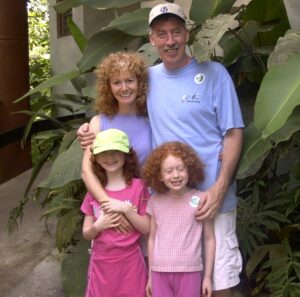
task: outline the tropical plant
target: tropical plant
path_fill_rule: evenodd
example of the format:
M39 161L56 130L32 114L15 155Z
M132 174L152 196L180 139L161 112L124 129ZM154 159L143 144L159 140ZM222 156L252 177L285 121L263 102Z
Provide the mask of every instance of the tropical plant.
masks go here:
M286 230L292 230L298 234L297 219L299 220L299 189L291 187L292 180L297 186L295 175L279 174L277 169L282 166L282 147L287 148L286 159L288 164L293 163L295 172L299 169L299 161L296 157L299 149L300 109L300 32L290 28L284 4L281 0L258 0L246 1L238 7L233 6L235 0L212 1L208 0L193 0L190 9L190 39L188 43L189 52L199 60L215 60L223 63L229 70L236 84L246 120L245 141L238 174L240 199L237 225L244 258L247 268L245 278L248 278L247 291L253 296L261 292L292 294L299 286L299 256L296 246L297 241L289 233L284 236ZM127 49L129 44L137 45L135 49L144 56L149 65L157 61L158 57L147 41L147 19L150 8L143 8L116 17L111 23L87 40L73 21L69 19L69 28L82 53L76 69L64 74L57 75L43 82L22 96L19 100L68 81L72 82L77 91L77 95L63 94L51 94L53 107L68 109L71 113L88 110L94 98L93 87L86 78L86 73L91 73L99 61L110 52ZM62 234L66 232L65 236L58 236L57 246L64 248L78 239L77 233L81 222L78 207L84 189L80 178L81 150L76 140L74 129L86 119L82 118L63 123L53 117L49 118L45 113L46 104L37 111L31 113L33 119L38 116L51 119L60 128L49 136L57 140L51 150L54 160L49 176L37 189L35 199L39 200L42 206L47 206L46 215L56 215L59 220L57 233ZM54 5L57 12L62 13L76 6L85 5L93 9L105 9L115 7L123 7L144 1L130 0L65 0ZM22 215L22 208L16 208L11 215L11 227L16 226L18 216ZM24 199L28 199L27 194L33 180L45 160L43 157L35 169ZM277 258L283 259L281 272L277 275L275 271ZM277 257L275 251L279 247L286 252ZM279 283L277 277L284 274L288 276ZM31 120L24 135L24 141L32 124ZM70 106L70 102L77 102L77 110ZM27 202L22 200L20 206Z

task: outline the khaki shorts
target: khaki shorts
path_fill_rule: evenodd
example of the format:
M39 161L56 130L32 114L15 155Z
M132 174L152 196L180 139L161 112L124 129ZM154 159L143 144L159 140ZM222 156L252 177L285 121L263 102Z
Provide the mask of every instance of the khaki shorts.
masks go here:
M217 291L227 289L236 286L240 281L239 275L242 269L242 258L240 252L238 248L238 242L237 237L235 232L236 224L236 210L224 213L220 213L215 217L214 222L214 229L216 241L216 251L213 275L213 290Z

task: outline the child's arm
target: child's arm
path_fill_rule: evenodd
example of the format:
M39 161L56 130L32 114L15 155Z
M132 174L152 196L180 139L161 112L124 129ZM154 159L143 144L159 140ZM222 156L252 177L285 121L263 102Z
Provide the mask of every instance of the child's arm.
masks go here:
M129 221L136 230L143 234L148 234L150 230L150 219L149 215L145 214L146 215L141 215L128 203L114 199L114 200L103 202L101 206L104 211L108 213L115 212L121 213L124 214Z
M119 221L118 214L113 213L109 214L102 213L99 217L99 218L95 221L93 216L87 215L85 215L83 226L83 237L87 240L91 240L98 236L99 233L109 228L114 228L118 226L119 226L120 222Z
M102 186L98 178L94 172L92 168L92 165L90 161L91 154L90 147L92 146L87 146L87 147L84 152L82 162L82 171L81 175L84 182L87 188L87 189L98 202L106 201L110 199L110 198L105 191ZM94 133L96 135L99 131L100 133L100 117L101 116L97 115L91 119L89 126L89 131Z
M204 248L204 257L205 261L204 266L204 275L202 285L202 291L203 295L210 297L212 296L212 275L214 263L215 251L215 242L214 229L213 220L204 220L203 223Z
M148 242L148 259L149 271L149 275L147 284L146 289L146 293L147 297L151 297L152 295L151 283L152 279L152 261L154 245L156 232L156 224L155 220L151 215L150 220L150 232Z

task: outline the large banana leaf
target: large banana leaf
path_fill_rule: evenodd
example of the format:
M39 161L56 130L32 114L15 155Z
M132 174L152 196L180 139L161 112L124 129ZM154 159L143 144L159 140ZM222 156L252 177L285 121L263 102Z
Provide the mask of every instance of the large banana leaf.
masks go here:
M283 126L295 107L300 104L300 54L298 54L288 60L284 65L275 67L268 71L263 80L257 96L255 106L254 121L255 125L262 133L262 137L266 138L277 131Z
M145 36L147 35L148 25L148 18L150 10L150 8L144 8L133 12L125 13L121 16L120 17L115 19L106 27L101 30L103 31L115 29L123 32L129 35L138 36Z
M72 79L80 75L80 71L76 69L77 70L73 70L67 73L57 75L50 78L40 84L36 87L25 94L21 97L14 101L14 103L16 103L29 96L35 93L40 92L46 89L59 85Z
M282 0L252 0L247 6L247 7L240 16L244 21L251 20L255 20L261 24L265 24L271 22L275 20L279 20L279 22L274 30L268 30L260 34L257 40L256 46L262 46L271 45L275 44L279 37L284 35L285 32L290 28L287 17L284 5Z
M95 9L103 10L111 8L119 8L142 2L141 0L89 0L66 0L59 2L53 6L55 10L59 13L64 13L73 8L81 5L85 5Z
M276 46L274 50L270 55L268 61L268 69L270 69L275 66L284 64L288 59L289 57L293 56L298 53L300 53L300 31L298 31L288 30L285 34L285 36L278 39Z
M252 49L252 43L257 34L258 27L258 23L254 21L247 21L243 26L235 35L231 33L226 33L231 36L225 40L221 40L220 44L224 51L224 58L222 62L226 67L234 63L240 56L241 51L245 48L249 50L249 53Z
M80 29L72 19L72 18L69 17L67 20L67 24L70 31L72 35L74 40L81 52L83 52L84 49L86 45L87 41L84 35L81 31Z
M78 141L76 139L69 148L65 151L59 154L55 160L52 166L49 174L46 180L43 181L39 186L39 188L56 189L64 186L70 182L81 179L81 163L83 152Z
M241 179L254 174L258 171L261 166L263 161L272 147L274 147L281 142L288 140L295 132L300 130L300 108L297 108L290 117L282 128L267 138L263 138L261 132L255 127L253 123L251 124L245 129L244 136L245 141L244 142L242 155L239 166L238 174L238 178Z
M136 51L142 55L145 62L147 66L152 66L159 58L159 56L157 50L149 43L146 43Z
M191 6L190 13L190 17L196 24L197 25L204 23L207 19L217 15L219 13L227 13L235 2L235 0L193 0Z
M138 37L128 35L116 30L112 30L110 31L102 31L96 34L91 38L83 52L83 56L78 64L79 69L83 72L85 72L96 66L103 57L112 52L122 50L124 50L129 46L127 45Z
M219 15L212 19L208 19L203 26L202 30L196 34L195 41L193 45L193 49L194 55L198 61L205 61L209 60L218 45L219 41L228 30L228 29L234 25L236 14L233 15L228 14L224 15Z

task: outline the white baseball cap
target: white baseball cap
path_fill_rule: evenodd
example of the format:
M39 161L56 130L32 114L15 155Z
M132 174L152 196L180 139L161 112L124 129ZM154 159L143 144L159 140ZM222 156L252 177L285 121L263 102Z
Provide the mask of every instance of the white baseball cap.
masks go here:
M159 4L152 8L149 15L149 26L151 26L151 24L153 21L153 20L162 15L167 14L172 14L180 18L185 22L186 21L186 17L182 9L179 5L172 3L165 3L163 4Z

